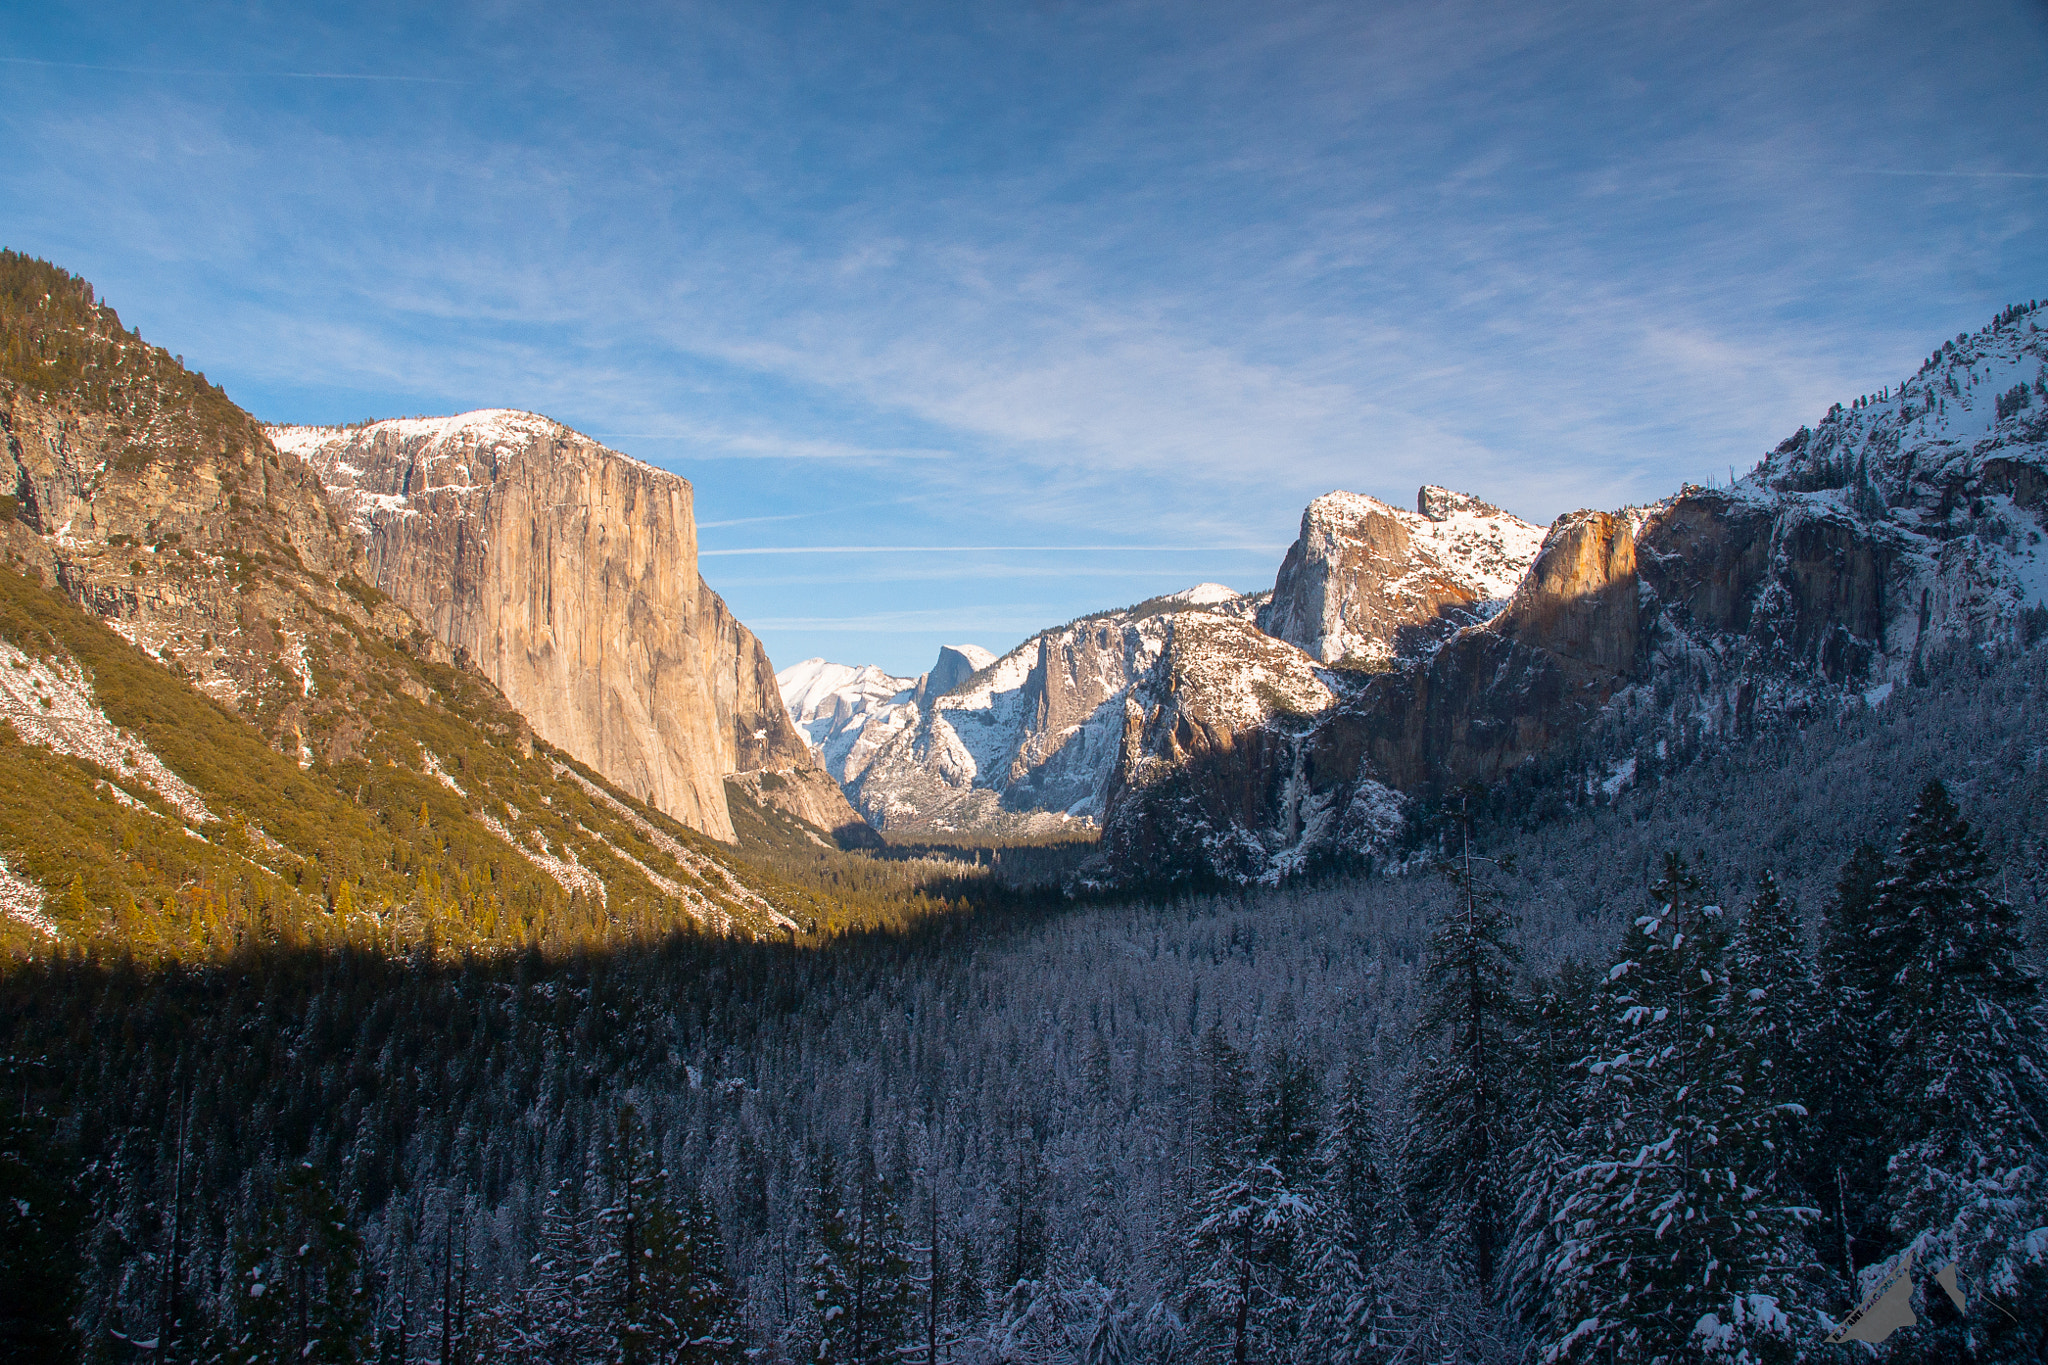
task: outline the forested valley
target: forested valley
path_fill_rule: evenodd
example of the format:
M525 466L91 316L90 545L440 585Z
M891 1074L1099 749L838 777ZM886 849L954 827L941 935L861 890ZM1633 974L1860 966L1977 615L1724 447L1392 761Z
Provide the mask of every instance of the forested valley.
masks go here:
M2048 794L2038 706L2048 651L1961 654L1886 701L1725 747L1633 789L1491 803L1438 820L1402 867L1254 891L1172 891L1094 902L1022 896L805 946L687 934L559 950L257 945L217 960L132 959L104 947L18 961L0 982L6 1061L0 1238L13 1358L196 1361L1777 1361L1865 1356L1823 1340L1910 1248L1926 1273L1955 1262L1968 1310L1931 1291L1883 1359L2038 1361L2048 1349L2048 1093L2038 973Z

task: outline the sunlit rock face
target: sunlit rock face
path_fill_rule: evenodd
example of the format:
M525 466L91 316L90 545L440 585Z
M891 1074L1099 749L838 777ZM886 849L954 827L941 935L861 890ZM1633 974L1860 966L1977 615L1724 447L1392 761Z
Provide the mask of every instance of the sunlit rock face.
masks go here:
M534 414L494 410L441 419L394 420L350 428L273 427L271 438L312 465L362 537L367 577L496 684L544 738L655 806L713 837L734 838L722 780L729 774L762 769L808 770L816 765L783 711L765 650L699 577L690 484Z
M1259 613L1259 627L1327 664L1366 668L1424 654L1458 628L1487 618L1512 594L1543 540L1543 530L1467 494L1427 485L1419 491L1416 511L1406 511L1365 495L1339 491L1315 499L1303 513L1300 533L1280 568L1270 603Z

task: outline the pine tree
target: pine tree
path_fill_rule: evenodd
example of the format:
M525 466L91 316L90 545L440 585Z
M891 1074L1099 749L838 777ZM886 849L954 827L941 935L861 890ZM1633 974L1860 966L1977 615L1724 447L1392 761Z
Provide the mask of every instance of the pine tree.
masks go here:
M1921 792L1872 911L1873 935L1895 965L1889 992L1879 1001L1878 1020L1886 1050L1878 1072L1890 1156L1880 1205L1894 1245L1931 1269L1954 1260L1964 1281L1993 1302L1964 1318L1930 1301L1927 1322L1909 1347L1926 1360L2024 1359L2040 1329L2018 1321L2041 1313L2048 1282L2048 1251L2036 1229L2048 1222L2048 1060L2039 1013L2040 978L2022 962L2024 945L2016 909L1983 885L1989 866L1979 840L1938 780Z
M1313 1270L1314 1298L1304 1319L1303 1340L1318 1344L1329 1359L1342 1362L1374 1359L1386 1341L1391 1313L1384 1294L1392 1260L1408 1246L1408 1227L1394 1161L1385 1137L1371 1071L1364 1058L1354 1056L1346 1067L1319 1155L1321 1174L1313 1231L1315 1242Z
M1197 1207L1191 1242L1197 1268L1191 1299L1215 1358L1235 1361L1282 1358L1289 1349L1303 1311L1302 1293L1315 1207L1313 1193L1321 1098L1317 1078L1284 1047L1276 1050L1246 1114L1246 1070L1241 1056L1218 1027L1206 1039L1211 1089L1204 1134L1210 1183Z
M1415 1116L1407 1141L1408 1192L1415 1223L1424 1236L1448 1224L1469 1263L1482 1299L1492 1291L1503 1220L1503 1162L1513 1144L1509 1111L1517 1075L1516 1030L1522 1008L1513 984L1520 955L1510 939L1513 924L1496 897L1477 885L1467 829L1460 865L1452 873L1458 901L1435 925L1423 977L1425 1004L1416 1035L1424 1056L1414 1091Z
M1874 1208L1883 1180L1884 1149L1873 1084L1880 1055L1877 1032L1878 1005L1888 991L1890 971L1884 964L1873 919L1880 887L1890 872L1877 848L1864 842L1841 867L1834 894L1825 908L1819 966L1822 1008L1817 1055L1819 1109L1806 1184L1833 1213L1831 1234L1817 1238L1826 1260L1852 1278L1865 1251L1872 1251Z
M1533 1319L1546 1310L1555 1291L1550 1276L1561 1265L1559 1207L1568 1196L1576 1167L1575 1141L1586 1132L1591 1089L1583 1060L1598 1049L1597 974L1579 963L1567 962L1529 1008L1523 1044L1527 1067L1519 1097L1523 1105L1521 1141L1508 1159L1509 1180L1517 1195L1503 1272L1507 1303L1520 1318Z
M809 1194L812 1252L804 1280L803 1318L794 1357L834 1363L849 1359L852 1337L850 1269L858 1254L839 1186L836 1157L829 1145L814 1154Z
M601 1359L609 1344L609 1319L597 1287L597 1215L585 1199L581 1180L569 1180L554 1189L544 1212L537 1250L530 1261L531 1276L500 1320L495 1351L509 1359L565 1365L581 1365Z
M616 1270L611 1279L614 1351L622 1365L670 1361L688 1336L680 1321L683 1298L694 1272L685 1217L667 1192L667 1173L660 1168L636 1109L629 1104L620 1108L607 1162L613 1197L603 1217L613 1242L605 1258Z
M740 1302L726 1266L726 1249L715 1210L699 1189L692 1189L683 1206L679 1254L662 1262L662 1273L670 1282L658 1285L656 1296L668 1305L677 1328L675 1348L667 1358L677 1365L736 1365L747 1358Z
M881 1361L894 1361L910 1335L917 1296L912 1282L908 1240L894 1186L874 1170L874 1158L862 1147L859 1171L848 1207L848 1262L846 1266L846 1305L848 1309L843 1359L850 1365L881 1365Z
M74 1322L85 1266L80 1242L88 1208L78 1189L77 1160L53 1139L49 1122L39 1113L24 1113L9 1095L0 1097L0 1358L60 1362L82 1359L82 1344Z
M352 1365L361 1358L367 1333L359 1294L360 1240L316 1169L304 1162L279 1179L256 1236L245 1245L238 1265L236 1330L225 1357L232 1365Z
M1187 1290L1188 1311L1215 1358L1245 1360L1248 1352L1254 1266L1257 1203L1264 1182L1253 1167L1252 1131L1247 1120L1248 1080L1245 1060L1218 1021L1203 1035L1200 1047L1203 1093L1195 1124L1201 1168L1200 1185L1191 1207L1186 1246L1193 1279Z
M1736 1008L1734 1031L1739 1047L1743 1094L1760 1116L1756 1132L1766 1144L1764 1160L1771 1168L1754 1171L1770 1192L1790 1198L1812 1165L1805 1158L1817 1080L1815 1058L1821 1019L1819 986L1803 949L1801 928L1795 905L1783 895L1771 871L1765 870L1733 940L1729 972Z
M1588 1116L1576 1141L1581 1163L1563 1180L1556 1253L1547 1275L1553 1287L1548 1361L1692 1361L1789 1362L1816 1327L1799 1303L1810 1257L1797 1230L1809 1212L1759 1185L1760 1169L1769 1167L1770 1108L1746 1096L1726 963L1728 926L1699 880L1673 855L1595 1000L1601 1026L1597 1049L1582 1064L1589 1081Z

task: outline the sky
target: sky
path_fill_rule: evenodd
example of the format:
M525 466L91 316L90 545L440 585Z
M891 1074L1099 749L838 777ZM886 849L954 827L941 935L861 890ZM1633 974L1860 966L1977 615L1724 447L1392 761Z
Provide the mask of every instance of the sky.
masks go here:
M1568 510L1644 502L1745 470L1801 422L1910 374L1935 345L2048 286L2048 0L2019 3L1247 3L798 3L76 4L0 7L0 241L89 278L124 317L267 421L320 423L509 406L541 412L692 481L706 577L784 666L813 655L917 674L943 642L1006 649L1039 628L1204 581L1266 589L1311 497L1341 487L1410 507L1423 482L1469 490L1541 524Z

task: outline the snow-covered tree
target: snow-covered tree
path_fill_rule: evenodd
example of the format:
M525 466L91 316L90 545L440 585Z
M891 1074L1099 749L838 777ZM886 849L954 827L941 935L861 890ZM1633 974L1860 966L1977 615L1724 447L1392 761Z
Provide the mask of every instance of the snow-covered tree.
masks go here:
M818 1159L814 1191L815 1250L807 1279L810 1358L836 1365L863 1365L894 1360L911 1335L915 1295L908 1240L892 1185L875 1171L871 1154L862 1149L851 1188L842 1191L835 1160L828 1148Z
M1491 1293L1504 1217L1503 1161L1512 1147L1512 1096L1518 1085L1517 1026L1522 1007L1514 983L1520 952L1510 939L1514 924L1496 896L1478 884L1466 831L1463 855L1452 874L1458 898L1435 925L1423 974L1425 1001L1416 1036L1423 1055L1414 1088L1414 1119L1407 1138L1408 1193L1415 1222L1424 1235L1454 1226L1452 1244L1467 1256L1481 1299Z
M1232 1124L1227 1118L1232 1096L1243 1096L1247 1079L1241 1056L1217 1028L1208 1039L1212 1081L1209 1145L1210 1183L1198 1205L1192 1240L1196 1272L1188 1300L1211 1360L1284 1359L1293 1346L1301 1318L1315 1212L1313 1192L1321 1110L1320 1087L1314 1074L1283 1045L1274 1052L1245 1117Z
M366 1335L359 1281L361 1242L316 1167L301 1162L279 1179L258 1231L244 1248L235 1285L237 1308L234 1335L223 1357L232 1365L342 1365L360 1360Z
M498 1317L494 1351L506 1359L576 1365L601 1359L609 1343L609 1315L596 1282L598 1251L598 1211L586 1197L581 1179L566 1179L550 1191L542 1213L537 1249L529 1260L527 1280Z
M1798 1193L1810 1163L1804 1159L1817 1083L1815 1049L1819 1038L1821 1015L1819 986L1804 950L1797 908L1784 894L1767 868L1736 932L1730 953L1729 974L1735 1003L1734 1031L1740 1050L1741 1086L1750 1107L1760 1115L1755 1136L1762 1144L1755 1176L1773 1194L1788 1197Z
M1930 1360L2019 1359L2039 1349L2040 1317L2048 1298L2048 1061L2040 1015L2040 977L2024 964L2019 916L2013 906L1984 885L1988 865L1979 840L1940 782L1927 784L1899 842L1873 910L1873 934L1895 969L1877 1012L1886 1050L1878 1071L1890 1154L1880 1205L1896 1248L1911 1247L1924 1267L1954 1261L1981 1305L1962 1317L1929 1301L1929 1321L1907 1348Z
M1882 1230L1873 1226L1876 1198L1883 1181L1884 1143L1874 1080L1879 1058L1877 1015L1891 972L1884 964L1872 920L1880 886L1889 874L1884 858L1870 843L1861 843L1841 867L1833 895L1825 906L1818 966L1822 1008L1814 1061L1817 1107L1806 1182L1822 1207L1830 1210L1829 1229L1815 1238L1823 1256L1845 1276L1854 1276L1861 1258L1858 1248L1876 1252L1869 1239Z
M726 1267L727 1252L715 1209L700 1189L692 1188L682 1204L676 1253L659 1261L652 1297L665 1304L675 1327L675 1346L666 1359L678 1365L735 1365L746 1358L744 1329L738 1297Z
M1597 996L1598 1047L1582 1061L1589 1087L1587 1117L1576 1140L1579 1165L1564 1176L1550 1283L1553 1294L1545 1361L1744 1362L1790 1361L1816 1326L1799 1304L1811 1261L1798 1228L1810 1213L1771 1191L1763 1181L1775 1158L1766 1144L1776 1119L1770 1105L1745 1094L1738 1021L1727 972L1728 925L1701 882L1673 855Z

